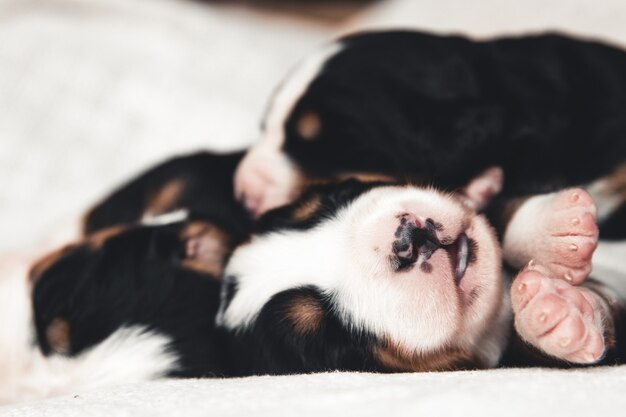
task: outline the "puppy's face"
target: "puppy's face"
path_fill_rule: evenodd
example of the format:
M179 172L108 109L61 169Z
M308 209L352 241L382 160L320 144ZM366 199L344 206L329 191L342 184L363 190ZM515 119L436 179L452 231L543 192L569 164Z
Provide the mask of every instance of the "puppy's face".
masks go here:
M244 337L262 336L250 342L265 361L277 351L284 357L289 357L294 370L349 369L405 370L445 369L467 366L493 366L497 360L504 335L500 253L494 233L483 217L467 209L455 196L417 187L349 182L321 187L307 194L294 205L269 212L261 220L261 232L236 250L228 265L218 324Z

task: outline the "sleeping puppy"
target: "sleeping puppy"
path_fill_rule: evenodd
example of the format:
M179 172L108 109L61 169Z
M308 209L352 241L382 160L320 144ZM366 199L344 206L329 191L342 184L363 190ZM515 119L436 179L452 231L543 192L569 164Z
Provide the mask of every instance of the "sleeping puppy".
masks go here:
M626 162L626 117L626 55L623 51L600 43L578 40L554 34L490 40L478 42L455 36L437 36L416 32L372 32L345 37L312 54L290 73L274 94L263 121L261 140L247 155L236 173L236 193L253 213L259 214L292 201L311 178L342 178L345 174L382 175L433 184L446 189L457 189L491 166L505 167L506 180L500 196L508 198L548 192L588 183L614 172L617 166ZM606 236L626 232L622 223L607 225Z
M350 182L322 186L306 193L294 204L268 212L259 220L260 225L252 239L236 249L227 267L217 324L231 332L249 360L249 373L264 372L275 373L344 369L378 371L413 371L482 368L506 365L522 366L621 363L625 358L622 303L626 295L626 274L601 273L588 280L592 255L597 245L596 206L587 191L577 188L530 198L508 207L503 257L522 269L511 287L501 273L502 257L496 234L486 217L468 208L464 196L408 185ZM516 333L510 327L513 313Z
M234 375L226 334L215 326L214 321L218 308L222 271L233 249L249 238L251 223L245 209L234 198L232 177L244 153L224 154L199 153L173 159L150 170L119 189L89 212L85 218L82 238L44 257L32 265L28 271L25 263L11 259L0 259L0 316L5 318L0 336L0 404L100 388L107 385L143 381L163 376L201 376Z

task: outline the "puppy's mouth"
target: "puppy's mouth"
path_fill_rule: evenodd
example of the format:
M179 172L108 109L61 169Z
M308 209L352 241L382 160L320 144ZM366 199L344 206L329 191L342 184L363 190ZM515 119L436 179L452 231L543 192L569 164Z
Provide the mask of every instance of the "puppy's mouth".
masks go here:
M475 243L469 238L465 232L460 233L455 240L449 238L440 240L436 233L438 226L429 218L422 227L415 226L412 222L408 222L403 218L395 234L396 240L393 244L393 251L392 264L397 272L411 270L415 265L419 265L422 270L428 270L432 268L428 263L429 260L436 251L441 249L446 251L450 260L455 283L458 285L464 277L470 263L475 256Z
M454 243L444 248L449 254L454 274L455 283L458 285L464 276L470 262L472 249L472 246L468 237L465 233L461 233Z

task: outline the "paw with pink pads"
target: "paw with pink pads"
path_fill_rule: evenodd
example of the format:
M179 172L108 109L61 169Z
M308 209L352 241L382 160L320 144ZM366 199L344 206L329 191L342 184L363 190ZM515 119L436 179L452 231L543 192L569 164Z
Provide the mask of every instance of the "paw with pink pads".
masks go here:
M504 237L503 251L505 259L513 266L521 267L533 259L539 264L548 269L553 277L560 278L577 285L583 282L591 272L591 260L598 243L598 228L596 222L596 206L590 195L584 189L574 188L551 194L534 197L525 202L513 217Z
M521 272L514 281L511 290L511 298L515 319L515 327L519 335L527 342L548 355L567 362L582 364L592 364L598 362L604 355L606 348L603 324L603 304L598 295L591 290L580 286L574 286L563 280L554 278L545 267L532 263Z

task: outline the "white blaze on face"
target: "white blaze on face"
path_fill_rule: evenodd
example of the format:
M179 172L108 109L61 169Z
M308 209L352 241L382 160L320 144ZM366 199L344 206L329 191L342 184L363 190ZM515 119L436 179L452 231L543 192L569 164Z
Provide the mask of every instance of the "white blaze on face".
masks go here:
M468 212L460 203L438 192L410 187L379 187L365 193L345 208L339 210L333 218L308 231L281 231L254 238L250 243L237 249L230 262L225 275L237 278L237 291L226 310L218 315L218 324L230 329L243 328L252 324L259 312L272 296L282 291L311 284L332 295L338 312L345 323L355 329L362 329L389 340L410 351L429 353L447 345L459 343L464 347L477 341L494 319L502 298L499 254L495 237L484 219ZM443 223L442 237L456 238L464 230L479 246L479 257L468 269L460 285L455 284L453 270L446 251L438 249L432 257L433 271L425 272L418 267L402 272L395 271L389 261L395 232L399 223L397 216L407 212ZM470 304L468 299L472 290L481 287Z
M243 198L248 209L256 214L260 214L272 208L286 204L294 199L301 179L298 170L281 150L285 140L285 124L296 104L322 69L325 63L342 49L342 45L334 42L311 55L298 65L278 89L271 102L264 123L264 129L260 140L247 154L238 167L235 176L235 191L238 198Z

